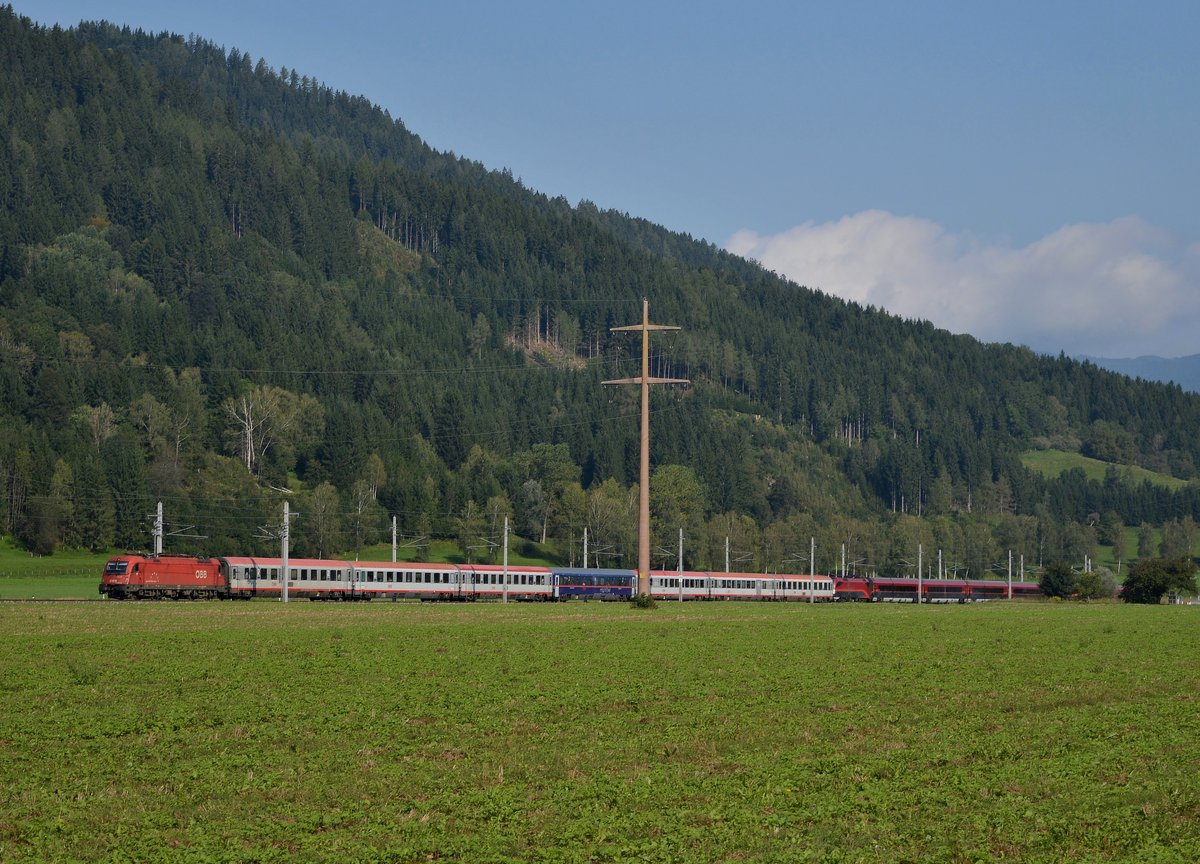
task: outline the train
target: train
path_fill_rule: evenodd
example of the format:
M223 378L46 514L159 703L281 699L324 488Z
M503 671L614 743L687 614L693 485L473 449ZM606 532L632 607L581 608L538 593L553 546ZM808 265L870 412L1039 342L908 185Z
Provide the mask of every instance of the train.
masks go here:
M590 600L630 600L636 592L637 573L622 569L387 562L288 558L285 584L282 558L247 556L214 557L167 554L126 554L111 558L104 568L98 592L110 599L228 599L281 598L286 588L289 599L337 601L406 600L471 602L484 600L541 601ZM721 600L818 602L855 601L941 603L1041 597L1037 584L978 580L936 580L698 571L651 571L651 596L657 600Z
M962 603L1001 599L1035 599L1045 596L1038 583L961 579L919 579L912 577L840 577L835 579L835 600L858 602L917 602L918 595L922 603Z

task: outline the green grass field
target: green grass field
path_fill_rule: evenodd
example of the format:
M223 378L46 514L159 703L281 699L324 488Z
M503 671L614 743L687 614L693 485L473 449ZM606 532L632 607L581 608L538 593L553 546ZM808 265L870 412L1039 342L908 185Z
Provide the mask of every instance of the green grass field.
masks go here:
M53 556L35 556L17 548L10 537L0 537L0 599L31 599L94 598L98 596L98 587L104 564L110 557L108 553L95 554L70 550L59 551Z
M1021 454L1020 458L1024 466L1053 479L1070 469L1081 468L1089 479L1103 482L1110 463L1088 457L1081 454L1051 449L1026 451ZM1154 484L1173 489L1181 488L1186 485L1186 481L1136 466L1116 466L1123 476L1126 472L1135 485L1147 479Z
M0 604L0 861L411 862L1180 861L1200 861L1200 754L1196 739L1200 675L1195 659L1200 608L1035 603L939 607L691 604L638 612L622 604L436 606L411 604L337 605L258 603Z

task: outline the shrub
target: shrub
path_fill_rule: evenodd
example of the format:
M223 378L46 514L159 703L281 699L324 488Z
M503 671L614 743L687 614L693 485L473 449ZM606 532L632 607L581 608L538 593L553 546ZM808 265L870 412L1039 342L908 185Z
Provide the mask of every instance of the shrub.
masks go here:
M636 594L630 601L630 608L647 609L657 609L657 603L651 595L645 594Z

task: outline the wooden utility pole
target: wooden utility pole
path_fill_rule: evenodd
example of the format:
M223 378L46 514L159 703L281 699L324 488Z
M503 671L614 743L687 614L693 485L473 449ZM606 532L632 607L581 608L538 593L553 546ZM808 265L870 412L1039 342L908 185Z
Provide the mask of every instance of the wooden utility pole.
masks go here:
M643 315L642 324L611 328L612 332L625 331L642 331L642 358L641 375L635 378L617 379L601 382L605 385L641 385L641 442L638 582L637 594L650 596L649 462L649 384L689 384L687 379L649 377L649 333L653 330L680 330L678 326L650 324L648 310L648 300L643 298Z

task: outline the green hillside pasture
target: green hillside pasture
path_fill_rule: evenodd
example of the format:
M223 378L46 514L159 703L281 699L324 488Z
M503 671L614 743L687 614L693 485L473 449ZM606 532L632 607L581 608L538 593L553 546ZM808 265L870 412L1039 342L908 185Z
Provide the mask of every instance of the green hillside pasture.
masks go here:
M1025 467L1051 478L1056 478L1066 471L1075 468L1081 468L1089 479L1103 482L1108 468L1113 464L1075 453L1052 449L1024 451L1020 457ZM1186 481L1168 475L1155 472L1136 466L1127 466L1117 465L1117 469L1135 485L1147 480L1154 484L1173 489L1181 488L1186 485Z
M31 599L92 598L98 596L98 587L103 568L110 555L106 553L95 554L84 551L60 551L51 556L36 556L15 547L10 538L3 538L0 542L0 599Z
M1124 861L1200 861L1200 760L1195 726L1200 688L1195 656L1198 608L1034 603L944 607L693 604L637 612L624 604L434 606L418 604L351 605L217 603L0 606L0 861L452 861L467 862Z

